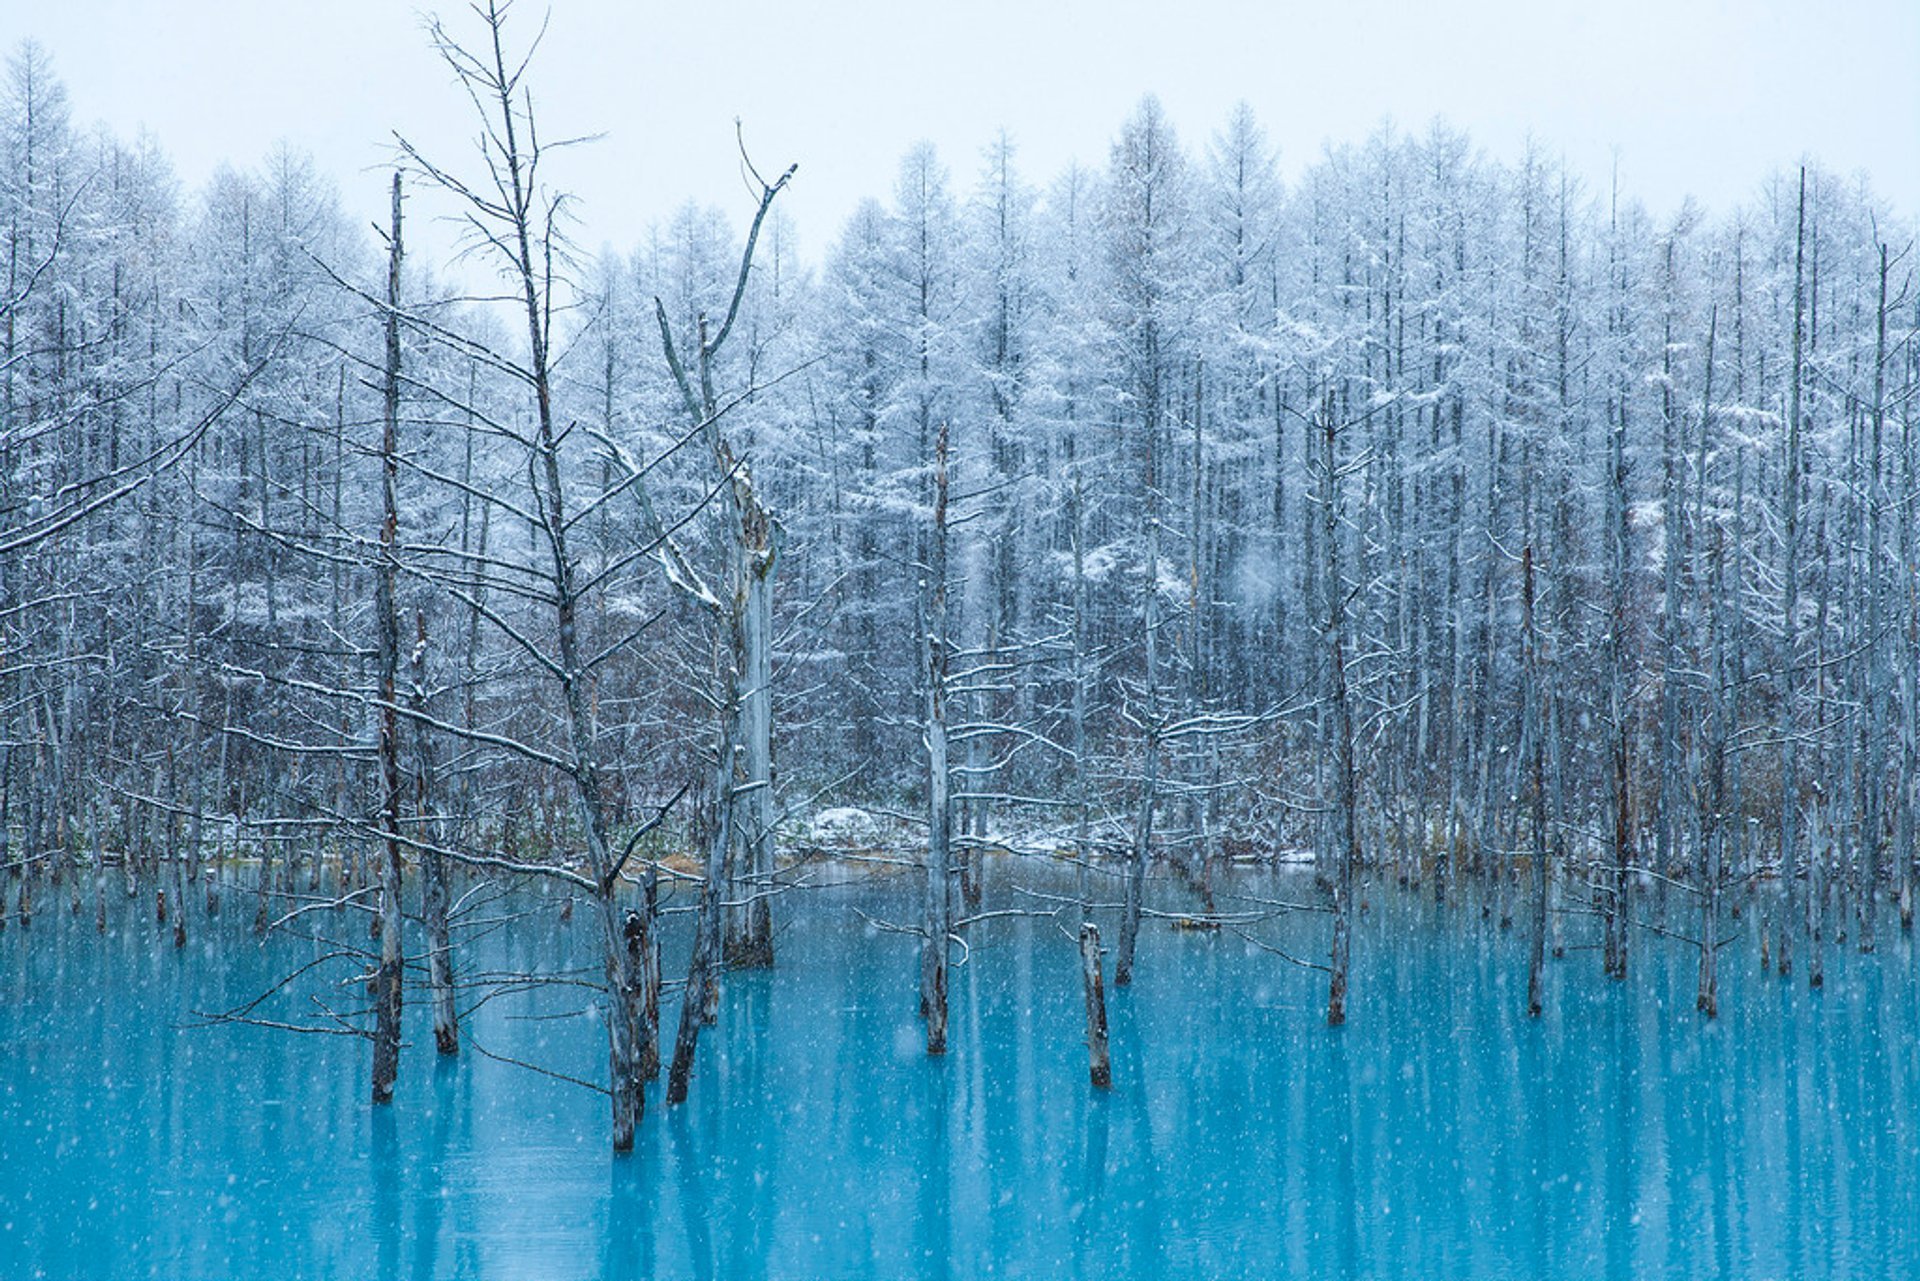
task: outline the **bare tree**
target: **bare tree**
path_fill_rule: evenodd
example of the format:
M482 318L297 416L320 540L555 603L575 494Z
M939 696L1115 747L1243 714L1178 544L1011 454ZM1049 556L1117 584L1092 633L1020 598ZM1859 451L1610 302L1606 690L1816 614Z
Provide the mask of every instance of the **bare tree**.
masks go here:
M380 862L380 961L374 981L376 1020L371 1094L375 1103L390 1103L397 1070L401 1036L403 965L401 933L403 877L401 818L401 782L397 692L399 629L395 592L398 510L396 493L401 366L399 293L403 256L401 175L396 171L392 180L385 323L385 366L382 387L382 431L380 449L381 522L375 579L379 661L378 704L382 839Z
M738 810L730 820L730 832L745 854L749 887L726 951L733 964L771 965L773 952L768 890L774 870L772 782L772 582L778 560L778 527L755 489L748 460L738 457L721 430L723 407L716 392L717 363L738 321L751 276L756 245L773 203L798 169L792 164L771 183L762 180L741 147L742 165L758 187L757 202L724 318L711 331L706 315L698 316L694 343L676 343L665 306L656 298L656 317L665 356L690 426L703 436L711 458L723 508L727 549L725 629L729 638L731 676L728 698L738 705L739 734L722 745L723 752L743 749L743 780L728 788L726 804ZM691 371L679 353L684 346L692 352Z
M947 716L949 646L948 631L948 513L949 483L947 427L942 423L936 437L928 563L924 566L922 641L925 669L928 840L924 875L920 1004L926 1024L926 1050L929 1055L943 1055L947 1049L948 997L948 953L953 926L951 825L952 808Z
M541 182L541 165L562 143L541 142L525 77L537 37L526 54L510 62L505 32L508 6L491 0L472 7L482 24L481 38L472 48L459 42L435 19L430 26L435 46L472 102L484 128L479 141L485 181L473 184L428 159L403 137L401 151L431 182L454 198L478 247L510 283L524 323L525 354L518 358L430 328L437 338L452 340L519 384L531 398L532 431L514 435L526 450L527 524L545 562L538 595L551 611L551 649L492 610L470 603L558 688L565 739L554 751L493 736L495 745L559 771L570 781L585 847L585 875L567 878L589 893L600 928L609 1047L609 1085L614 1150L630 1151L644 1102L640 980L617 890L635 840L617 850L611 838L595 730L585 695L590 670L580 634L581 568L574 550L552 368L557 277L567 252L560 223L567 197L550 192Z
M1790 973L1790 923L1801 868L1798 812L1800 803L1798 702L1801 677L1798 644L1799 584L1799 511L1801 500L1801 398L1804 381L1803 350L1806 177L1804 168L1800 171L1796 231L1791 356L1783 487L1780 500L1783 535L1782 597L1782 652L1780 843L1780 875L1787 888L1788 911L1782 915L1776 958L1781 976ZM1804 868L1809 890L1806 901L1811 904L1812 858L1810 853Z
M1341 535L1340 474L1337 465L1336 437L1338 432L1332 391L1323 392L1320 411L1324 587L1326 601L1327 689L1334 793L1328 842L1335 863L1332 871L1334 923L1331 950L1327 1022L1335 1027L1345 1022L1348 991L1351 921L1356 867L1360 859L1352 717L1348 687L1346 648L1346 589L1338 551Z

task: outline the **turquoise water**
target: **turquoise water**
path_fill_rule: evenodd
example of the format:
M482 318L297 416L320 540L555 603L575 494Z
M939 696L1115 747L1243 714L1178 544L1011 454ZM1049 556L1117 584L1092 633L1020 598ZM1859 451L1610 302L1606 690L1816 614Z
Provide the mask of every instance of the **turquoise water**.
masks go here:
M1752 912L1724 953L1722 1018L1706 1026L1693 1011L1694 953L1642 935L1627 983L1600 980L1597 954L1576 950L1555 965L1545 1018L1526 1020L1523 941L1459 909L1442 925L1429 907L1381 895L1356 934L1352 1022L1338 1033L1322 1026L1322 979L1230 935L1148 929L1135 988L1111 995L1115 1090L1101 1098L1087 1088L1075 948L1048 920L1007 920L980 927L953 985L953 1054L938 1062L919 1053L913 940L862 925L850 905L887 914L894 888L866 884L783 899L779 968L731 980L685 1107L650 1110L631 1158L611 1157L602 1098L474 1053L438 1065L416 1000L394 1108L367 1107L367 1047L354 1039L181 1025L249 997L313 948L294 939L254 943L239 903L177 954L143 908L96 938L90 916L45 915L0 937L0 1276L1151 1277L1912 1277L1920 1274L1920 991L1911 944L1889 924L1878 956L1832 948L1825 992L1761 976ZM597 1079L605 1043L575 990L553 989L489 1003L472 1024L486 1049ZM477 942L466 967L559 969L589 960L591 932L544 908ZM1270 936L1305 950L1325 921L1301 917Z

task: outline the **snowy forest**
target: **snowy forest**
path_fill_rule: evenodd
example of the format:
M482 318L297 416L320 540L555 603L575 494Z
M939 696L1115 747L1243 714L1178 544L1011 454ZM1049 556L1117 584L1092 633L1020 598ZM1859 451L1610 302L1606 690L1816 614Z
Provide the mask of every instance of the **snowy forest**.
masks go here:
M1913 221L1857 177L1786 157L1741 206L1651 215L1630 190L1594 189L1541 143L1498 157L1443 123L1337 143L1286 172L1250 109L1187 137L1145 96L1092 165L1030 174L1010 133L965 156L912 149L826 245L801 245L782 205L808 158L759 154L743 121L739 205L695 207L601 249L576 242L567 174L595 163L587 122L540 115L534 20L487 3L431 31L478 148L429 155L399 119L388 170L329 175L289 148L184 186L158 140L85 129L47 49L13 50L0 103L0 917L15 938L56 913L106 929L128 909L158 942L184 947L224 917L313 942L303 961L205 1020L343 1035L371 1058L374 1102L434 1058L400 1029L428 1009L438 1052L459 1055L469 1010L543 978L470 964L462 931L509 928L528 894L591 942L592 966L564 980L605 1011L591 1086L622 1150L656 1107L699 1090L699 1040L734 975L783 965L783 923L828 864L911 887L891 917L844 924L902 939L898 971L864 978L918 1004L926 1055L949 1051L949 977L975 931L1016 915L1062 923L1081 1073L1107 1084L1107 1032L1157 930L1225 935L1314 1001L1316 1024L1368 1019L1370 956L1356 921L1400 893L1521 941L1526 1013L1540 1014L1554 966L1625 980L1647 950L1685 955L1696 1021L1714 1018L1729 965L1817 987L1836 960L1910 929L1920 840L1920 296L1913 287ZM341 184L378 193L380 226L344 214Z

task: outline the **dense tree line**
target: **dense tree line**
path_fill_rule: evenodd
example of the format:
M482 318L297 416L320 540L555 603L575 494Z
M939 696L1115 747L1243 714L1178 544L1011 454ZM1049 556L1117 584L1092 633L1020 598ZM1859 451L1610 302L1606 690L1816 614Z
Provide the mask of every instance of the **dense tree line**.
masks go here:
M1465 881L1510 916L1523 867L1533 886L1535 953L1593 917L1611 974L1627 971L1636 884L1677 884L1698 897L1704 1009L1723 899L1767 879L1777 964L1819 974L1823 930L1872 946L1876 894L1911 919L1920 779L1920 318L1905 224L1862 182L1810 168L1769 178L1742 208L1656 218L1621 192L1589 190L1545 149L1498 161L1446 126L1331 148L1286 185L1259 123L1243 108L1201 147L1184 143L1151 97L1121 124L1105 164L1034 180L1005 135L956 173L926 146L810 260L763 180L750 229L691 204L628 250L585 254L566 241L565 148L540 145L510 69L438 36L488 115L493 149L476 162L400 151L409 200L441 199L467 219L480 286L455 290L401 251L401 195L385 245L343 217L331 182L290 151L183 192L157 147L79 129L45 52L27 44L8 62L0 172L5 277L0 358L0 853L12 921L151 876L177 928L244 876L262 926L319 901L373 908L388 849L399 869L451 861L467 876L561 874L602 905L609 991L632 993L613 1043L614 1090L655 1070L661 975L652 915L670 847L705 887L685 1009L707 1011L725 959L768 963L776 835L827 802L930 814L929 953L978 895L982 849L1070 850L1124 887L1118 982L1128 981L1149 864L1170 868L1203 914L1222 860L1316 851L1344 934L1357 869L1451 892ZM1343 1016L1346 955L1337 942L1333 1018ZM397 869L382 928L399 934Z

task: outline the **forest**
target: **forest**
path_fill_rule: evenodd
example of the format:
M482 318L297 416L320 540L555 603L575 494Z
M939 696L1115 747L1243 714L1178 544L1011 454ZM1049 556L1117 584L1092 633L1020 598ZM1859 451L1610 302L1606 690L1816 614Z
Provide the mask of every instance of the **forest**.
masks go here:
M430 1010L436 1053L461 1054L463 1019L502 992L562 981L602 1010L612 1147L631 1148L649 1103L684 1101L731 976L783 964L782 921L828 864L911 886L896 920L845 921L911 939L912 966L864 979L918 1003L926 1055L948 1053L950 970L985 923L1021 915L1061 923L1094 1088L1111 1080L1105 1039L1150 929L1230 934L1304 988L1326 1024L1369 1018L1369 958L1354 923L1395 892L1524 938L1527 1012L1540 1014L1554 965L1625 980L1647 948L1698 957L1692 1018L1713 1019L1735 932L1756 927L1772 978L1818 987L1835 959L1910 929L1920 840L1920 322L1910 214L1810 159L1761 175L1740 207L1653 215L1626 190L1593 189L1542 144L1498 157L1443 123L1340 143L1286 170L1250 109L1188 138L1143 97L1095 164L1029 175L1011 133L959 158L916 147L824 247L801 246L781 204L808 157L758 155L743 121L739 206L695 207L597 251L576 243L567 173L595 164L588 122L539 115L537 21L490 0L430 31L477 148L429 155L397 131L388 170L329 176L290 147L186 189L158 141L82 127L46 49L13 51L0 103L0 919L14 933L53 913L107 925L128 898L159 940L184 947L222 913L313 942L308 961L207 1020L365 1043L375 1104L433 1056L402 1038L403 1011ZM513 924L528 893L593 941L594 967L559 978L471 966L463 938ZM389 215L371 228L344 214L340 183L369 188ZM1008 893L999 867L1053 869ZM1300 867L1280 891L1243 870ZM1309 921L1311 952L1273 930Z

